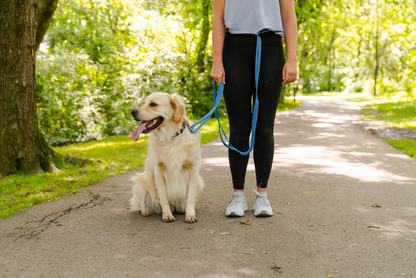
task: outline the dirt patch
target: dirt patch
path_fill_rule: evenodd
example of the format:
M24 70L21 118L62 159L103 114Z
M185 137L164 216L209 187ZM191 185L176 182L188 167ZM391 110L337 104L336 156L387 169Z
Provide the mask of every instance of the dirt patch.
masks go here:
M368 121L358 121L354 123L355 126L365 131L367 131L381 138L391 139L395 140L402 139L412 139L416 141L416 130L408 128L395 128L380 124L380 123Z

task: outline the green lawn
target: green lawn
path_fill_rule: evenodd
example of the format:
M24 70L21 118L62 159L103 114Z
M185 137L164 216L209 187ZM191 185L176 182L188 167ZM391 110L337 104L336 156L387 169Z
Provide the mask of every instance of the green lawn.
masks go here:
M59 153L65 155L82 158L93 158L102 160L102 163L96 163L82 167L76 167L70 164L65 164L59 173L46 173L33 176L29 175L17 174L0 179L0 219L39 203L57 198L63 194L72 193L78 189L113 175L119 174L140 167L144 165L147 149L147 141L148 135L142 135L137 142L132 141L128 135L120 135L118 136L112 136L100 141L93 141L53 148ZM219 137L218 130L218 125L216 119L212 118L201 128L201 145ZM289 109L300 105L300 102L292 103L292 101L288 101L277 110L279 111ZM229 131L228 120L222 117L221 124L227 134Z
M385 100L377 103L373 103L367 104L363 107L362 112L362 119L365 120L377 121L381 123L392 127L416 129L416 101L397 101Z

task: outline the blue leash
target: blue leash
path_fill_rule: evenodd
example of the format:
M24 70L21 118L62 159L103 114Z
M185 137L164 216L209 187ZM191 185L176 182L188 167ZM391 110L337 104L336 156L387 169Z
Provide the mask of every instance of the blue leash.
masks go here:
M214 112L218 122L219 126L219 131L221 140L226 147L237 152L242 155L248 155L252 150L254 146L258 114L259 107L258 92L258 84L260 68L261 52L261 39L260 35L257 35L256 51L255 64L255 84L256 92L254 105L253 109L252 124L252 130L251 143L249 149L243 153L231 145L221 125L218 113L218 107L222 97L224 89L224 85L221 81L218 91L217 90L217 84L214 80L214 88L213 93L214 105L213 109L198 121L190 127L191 134L197 132L207 121L211 117ZM260 34L265 32L262 30Z

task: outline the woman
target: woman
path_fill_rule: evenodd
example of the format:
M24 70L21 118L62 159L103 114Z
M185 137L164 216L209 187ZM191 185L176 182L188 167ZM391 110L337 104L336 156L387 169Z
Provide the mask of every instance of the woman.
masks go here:
M224 83L224 96L229 119L230 131L230 143L240 151L248 151L251 128L252 108L251 103L255 90L254 68L256 45L256 36L261 32L262 45L260 74L258 84L258 90L259 108L254 149L254 161L256 172L257 187L254 211L254 216L272 216L273 212L267 197L266 189L272 165L274 152L274 139L273 132L275 115L282 87L287 84L296 80L297 76L296 63L297 31L297 23L293 0L213 0L214 13L212 37L213 49L213 61L211 76L218 84ZM234 192L229 200L230 204L226 210L226 216L243 216L247 208L244 193L244 184L249 155L244 156L232 150L228 150L229 161L233 184ZM287 51L287 60L285 60L282 44L283 35L285 39Z

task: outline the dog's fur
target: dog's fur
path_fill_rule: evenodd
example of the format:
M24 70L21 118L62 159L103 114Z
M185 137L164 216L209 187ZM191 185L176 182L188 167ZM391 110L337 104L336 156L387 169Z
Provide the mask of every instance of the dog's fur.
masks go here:
M171 222L176 220L172 213L186 213L185 222L192 223L197 221L195 209L197 197L204 187L204 183L199 173L201 163L200 148L200 132L192 134L187 127L180 135L173 137L182 127L183 119L189 121L185 116L185 107L179 96L162 93L153 93L146 98L142 106L136 110L137 114L132 117L137 121L150 121L161 116L164 120L161 125L151 131L148 141L148 151L145 166L145 171L132 178L135 183L133 187L133 196L130 200L131 211L139 211L144 216L162 212L163 221Z

